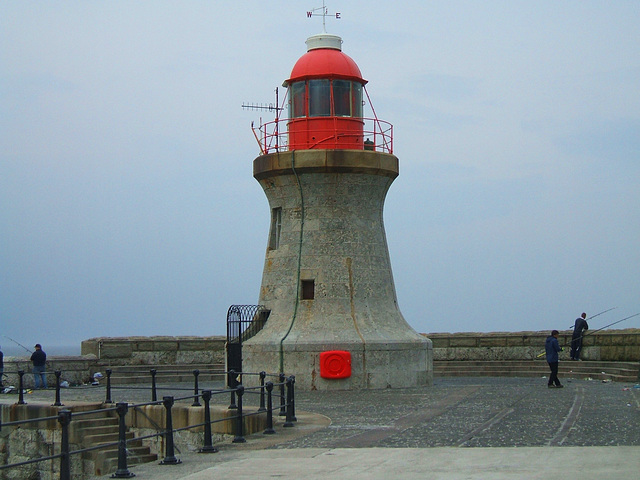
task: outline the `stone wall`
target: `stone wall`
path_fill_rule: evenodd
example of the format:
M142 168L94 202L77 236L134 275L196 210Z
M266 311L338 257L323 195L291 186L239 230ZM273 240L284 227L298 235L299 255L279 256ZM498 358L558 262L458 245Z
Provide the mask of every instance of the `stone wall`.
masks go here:
M0 431L0 465L28 461L35 458L52 456L60 453L61 435L60 423L55 419L45 421L22 424L18 427L4 427ZM69 409L75 411L86 411L98 408L97 404L78 405L71 407L56 407L44 404L14 405L1 404L0 409L3 422L26 420L45 417L56 417L61 409ZM56 458L0 471L0 478L8 480L58 480L60 476L60 459ZM83 461L81 454L71 456L70 461L71 479L83 479L93 475L92 466ZM81 445L70 435L69 443L70 451L80 449Z
M202 364L225 363L225 347L226 337L222 336L199 337L193 336L176 337L164 336L153 336L151 337L102 337L89 339L82 342L81 349L82 355L94 355L101 365L110 365L114 366L125 365Z
M433 342L433 357L436 361L459 360L512 360L535 359L540 353L544 352L545 341L550 332L530 331L521 332L463 333L431 333L426 335ZM624 329L602 331L587 335L583 339L583 350L581 356L582 360L607 361L640 361L640 329ZM569 354L572 331L560 331L559 344L565 347L560 356L561 360L569 359Z
M61 382L66 380L70 385L77 385L90 382L92 374L98 371L96 365L96 360L94 356L72 357L61 357L48 357L46 364L46 373L47 383L49 387L54 387L56 382L55 371L58 370L61 372ZM10 385L18 387L19 383L19 378L16 372L21 370L25 372L23 379L23 384L24 388L33 388L34 384L34 378L32 374L32 364L28 357L5 357L4 362L4 369L5 377L2 382L6 386Z
M23 462L35 458L49 456L60 453L61 429L58 421L54 418L49 420L22 424L18 427L4 426L0 431L0 465ZM204 407L195 407L185 404L172 405L173 429L184 429L174 434L174 445L179 452L196 451L204 445ZM82 411L92 411L102 409L104 404L75 402L72 406L57 407L39 403L16 405L0 404L0 415L4 422L28 420L45 417L56 417L61 409L68 409L75 413ZM129 409L126 419L126 426L139 437L155 435L166 428L166 408L162 405L146 405ZM60 458L44 461L0 471L0 479L15 480L58 480L60 476ZM211 423L213 445L232 439L235 433L237 411L224 406L214 405L210 407ZM79 480L87 478L94 478L94 460L91 455L77 454L71 456L71 478ZM84 427L73 420L84 418L79 416L72 416L69 432L70 451L78 450L90 446L83 444ZM266 429L266 412L244 416L243 421L244 434L249 435ZM165 440L163 436L156 436L144 440L144 444L149 446L151 451L161 459L165 452ZM200 425L190 429L184 428L191 425ZM102 416L114 414L105 412Z
M62 379L74 385L90 382L92 375L108 366L134 365L225 364L225 336L210 337L129 337L115 338L111 337L95 338L82 341L82 357L49 357L47 364L47 379L50 387L55 385L54 370L62 371ZM433 342L433 359L437 361L458 360L513 360L534 359L544 351L544 344L549 331L524 331L520 332L462 333L436 333L424 334ZM602 331L584 337L582 360L609 361L640 361L640 328ZM26 372L23 378L25 388L33 388L32 367L28 357L5 357L5 372L4 385L18 386L17 370ZM567 347L561 354L561 360L568 359L571 331L561 331L559 342Z

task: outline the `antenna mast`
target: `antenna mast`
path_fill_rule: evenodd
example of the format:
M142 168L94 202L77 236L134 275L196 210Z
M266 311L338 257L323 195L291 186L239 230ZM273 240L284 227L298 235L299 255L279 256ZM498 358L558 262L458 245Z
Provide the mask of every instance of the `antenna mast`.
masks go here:
M262 110L275 111L274 129L275 145L276 151L279 151L279 128L280 112L284 110L284 108L279 106L279 90L277 86L275 89L275 104L251 103L243 103L242 108L246 110L251 110L258 111ZM262 130L262 118L260 118L260 127ZM252 129L255 135L255 130L252 121ZM259 145L261 145L260 139L256 136Z

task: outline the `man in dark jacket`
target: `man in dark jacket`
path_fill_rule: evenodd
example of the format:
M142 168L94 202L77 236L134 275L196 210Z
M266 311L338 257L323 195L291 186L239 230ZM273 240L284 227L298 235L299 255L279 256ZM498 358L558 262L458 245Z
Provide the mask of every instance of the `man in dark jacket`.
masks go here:
M580 356L582 344L583 332L584 331L588 330L588 325L586 319L586 313L582 313L580 317L575 320L574 329L572 336L570 355L571 360L580 360Z
M547 337L545 345L546 359L549 365L551 372L548 383L548 388L562 388L563 386L560 382L557 375L558 371L559 360L558 353L563 350L559 345L558 339L559 333L557 330L553 330L550 336Z
M32 353L31 360L33 364L34 383L35 389L40 387L46 389L47 385L45 369L46 363L46 353L42 349L41 344L35 344L35 351Z

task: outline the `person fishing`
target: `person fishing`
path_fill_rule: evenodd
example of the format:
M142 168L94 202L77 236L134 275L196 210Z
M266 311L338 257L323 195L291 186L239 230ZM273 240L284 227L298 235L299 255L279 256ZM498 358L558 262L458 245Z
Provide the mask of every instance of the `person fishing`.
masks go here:
M571 360L579 361L582 348L583 332L589 329L588 324L586 320L586 313L582 313L581 316L576 319L574 325L574 330L572 335L570 355Z
M36 389L40 388L47 389L46 370L46 353L42 349L41 344L35 344L35 350L31 357L31 361L33 365L34 384Z

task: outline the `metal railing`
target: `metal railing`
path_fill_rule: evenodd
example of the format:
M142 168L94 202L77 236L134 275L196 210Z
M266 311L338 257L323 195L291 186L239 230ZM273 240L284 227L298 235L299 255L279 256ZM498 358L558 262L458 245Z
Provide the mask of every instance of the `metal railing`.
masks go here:
M368 118L364 117L357 119L363 122L363 127L362 138L363 149L377 151L385 153L393 154L393 124L376 118ZM255 137L260 147L261 154L267 154L277 152L286 152L290 150L289 135L287 131L282 132L278 126L288 120L275 120L275 121L264 123L257 127L253 127ZM318 132L317 128L313 128L314 133L319 134L319 138L315 145L309 148L322 148L322 143L334 141L347 136L353 136L353 132L346 132L342 133L338 130L334 129L328 129L323 133L322 131ZM304 131L298 127L297 132L303 135Z
M242 371L242 344L260 331L265 325L271 312L262 305L231 305L228 310L227 317L227 343L226 347L227 361L227 368L231 370Z
M72 412L67 409L60 410L57 416L44 417L6 422L0 421L0 429L13 428L28 424L57 420L60 426L60 438L59 453L10 464L0 465L0 471L27 466L32 464L60 459L59 470L61 480L71 480L71 456L116 446L118 447L118 466L111 478L128 478L136 476L129 471L127 463L127 442L152 439L158 437L163 437L165 445L165 455L160 465L174 465L183 462L175 456L174 433L204 427L203 447L199 449L200 454L217 452L218 448L213 446L211 425L215 423L232 421L234 425L233 443L245 443L244 422L245 417L266 414L266 427L263 434L274 434L273 412L279 410L278 415L285 417L284 428L293 427L297 420L295 416L295 377L282 374L252 373L237 374L232 371L222 373L225 377L230 379L232 384L223 389L215 389L211 388L199 389L198 379L199 371L194 369L194 387L193 394L177 397L170 395L163 396L161 401L156 399L159 388L154 381L155 374L152 368L151 373L151 387L117 387L124 390L145 388L151 390L152 401L144 403L131 404L124 402L117 402L114 407L78 412ZM118 440L76 450L70 450L69 429L75 418L108 413L115 412L118 417ZM165 428L153 434L127 439L127 430L126 415L131 408L135 410L150 405L163 405L165 409ZM202 407L201 398L204 404L204 422L189 425L178 428L173 427L172 409L176 401L193 400L192 406ZM234 416L211 420L210 403L213 396L230 395L231 401L228 409L237 411ZM246 412L244 406L244 398L246 394L259 396L259 407L256 411ZM112 370L108 368L104 403L113 405L111 378ZM242 385L242 376L259 376L259 385L254 387L246 387ZM64 406L60 401L59 374L56 372L57 382L55 406ZM18 404L25 404L21 388ZM183 391L191 388L171 387L171 390ZM280 399L279 406L274 406L274 396ZM276 382L270 380L266 381L268 376Z

